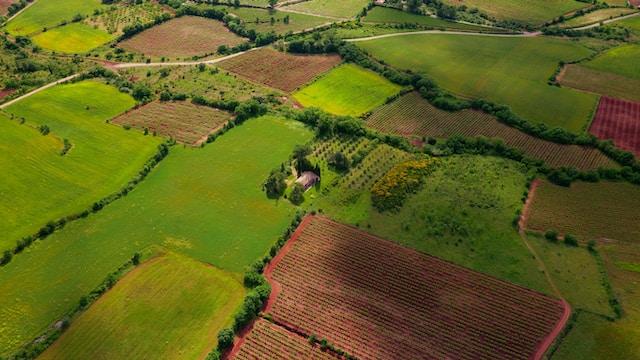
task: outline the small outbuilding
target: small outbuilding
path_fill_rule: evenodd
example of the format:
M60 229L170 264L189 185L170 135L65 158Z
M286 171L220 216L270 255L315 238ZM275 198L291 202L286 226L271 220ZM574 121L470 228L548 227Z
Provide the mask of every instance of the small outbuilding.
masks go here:
M301 175L297 178L296 183L302 185L305 190L307 190L316 184L320 179L318 175L311 171L306 171L301 173Z

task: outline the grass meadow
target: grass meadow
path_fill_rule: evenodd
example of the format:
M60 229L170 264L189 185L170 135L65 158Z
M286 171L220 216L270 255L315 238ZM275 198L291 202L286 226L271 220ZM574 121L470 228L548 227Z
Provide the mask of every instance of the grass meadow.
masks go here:
M0 250L12 247L19 238L34 233L48 222L83 210L96 201L118 190L137 174L144 164L156 151L156 146L162 142L160 138L145 137L137 132L128 132L117 126L106 124L105 121L133 107L136 101L128 95L120 92L115 88L97 81L86 81L77 83L57 86L15 103L6 109L7 113L14 115L14 120L0 119L0 149L4 155L0 160L0 170L4 174L0 181L0 194L4 195L0 207L0 231L3 235L0 239ZM46 136L42 136L36 127L47 124L51 132ZM72 146L65 156L60 155L64 147L63 139L68 139ZM25 125L19 125L18 118L26 119Z
M422 26L457 30L468 31L488 31L493 29L488 27L470 24L459 23L429 16L419 15L391 8L383 7L375 7L368 12L367 15L363 20L368 23L391 24L417 24Z
M584 63L582 65L593 70L607 72L619 75L628 78L640 80L640 62L637 60L640 59L640 45L636 44L630 44L616 47L601 54L592 60Z
M494 0L446 0L442 2L457 6L464 5L470 8L476 8L489 15L500 20L511 20L533 25L539 25L562 15L588 6L586 3L573 0L556 0L534 1Z
M606 8L590 12L580 17L573 18L564 22L560 24L561 27L565 27L569 28L582 26L596 23L613 18L629 14L635 12L635 10L627 8Z
M369 1L367 0L312 0L294 4L289 6L286 6L285 9L290 9L295 11L317 15L343 19L352 18L359 14L362 9L366 7Z
M131 193L85 219L68 224L65 228L26 250L0 271L0 345L0 356L5 356L36 336L103 280L105 276L130 258L134 252L156 245L216 266L226 271L240 273L251 263L265 254L290 223L296 210L288 201L269 200L261 188L270 171L287 160L296 144L303 144L311 139L312 133L299 123L274 117L264 117L250 120L203 148L174 146L166 159Z
M407 199L399 212L379 213L371 204L369 189L364 189L358 197L345 200L342 189L309 200L307 206L318 209L339 221L356 225L365 230L408 247L430 254L469 268L546 293L551 293L543 275L512 224L516 211L522 206L521 198L525 188L526 174L520 164L500 158L475 156L457 156L441 160L435 172L428 176L422 190Z
M592 51L577 43L559 39L541 37L533 38L502 38L483 36L437 35L416 35L380 39L356 43L362 48L375 57L397 68L408 69L428 75L432 78L443 88L464 97L485 99L510 106L515 113L532 122L541 122L553 127L561 127L576 133L581 132L589 120L597 102L597 96L563 88L548 85L547 81L556 69L560 61L577 60L590 55Z
M233 7L219 6L216 8L224 8L230 13L237 16L242 19L246 28L255 30L259 32L267 33L273 31L278 34L284 34L290 31L294 32L308 29L325 24L329 23L333 20L321 16L317 16L274 10L262 9L246 7ZM288 17L288 23L285 23L284 18ZM273 17L274 23L270 23Z
M100 358L118 359L133 358L176 359L193 359L202 358L215 346L217 333L231 321L230 316L243 301L244 291L242 283L227 273L216 268L182 256L170 253L151 259L135 268L75 320L72 325L39 359L89 359L100 353Z
M114 39L115 37L107 32L82 23L72 23L64 26L55 28L48 31L37 34L32 39L35 44L45 49L63 53L85 53Z
M39 0L6 25L6 30L13 35L29 35L41 31L45 28L50 28L59 25L64 21L70 22L76 14L87 15L92 14L94 10L106 8L100 0Z
M353 64L345 64L335 68L308 86L293 94L293 98L305 107L318 107L332 114L358 116L366 113L385 103L386 99L401 91L401 87L387 80L376 73Z

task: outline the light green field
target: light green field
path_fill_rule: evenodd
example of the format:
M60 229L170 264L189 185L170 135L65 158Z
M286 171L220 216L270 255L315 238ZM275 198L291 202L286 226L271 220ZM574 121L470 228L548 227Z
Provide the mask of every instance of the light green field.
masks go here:
M115 37L105 31L91 27L82 23L74 23L56 28L40 33L32 38L33 42L40 47L57 52L68 53L85 53L114 39Z
M630 29L636 36L640 36L640 16L637 16L618 21L611 24L607 25L608 27L612 27L616 26L623 27Z
M379 213L372 206L368 189L355 199L345 200L342 189L330 192L329 196L308 199L308 207L319 209L339 221L356 225L365 230L408 247L451 261L459 265L550 294L550 290L544 276L511 223L517 210L521 207L521 198L525 188L526 175L520 164L500 158L473 156L457 156L450 158L442 159L438 169L427 177L423 189L407 199L403 208L397 213Z
M632 9L626 8L610 8L606 9L600 9L586 14L582 16L576 17L566 21L560 24L561 27L577 27L596 23L613 18L614 18L632 13L636 11Z
M335 68L310 85L293 94L294 99L306 107L317 107L337 115L345 115L358 116L368 112L384 104L387 98L394 95L400 91L401 87L390 82L376 73L353 64L345 64Z
M94 202L118 190L134 177L150 157L155 154L157 146L162 139L142 136L139 132L129 132L104 122L132 107L136 103L131 97L112 87L96 81L85 81L78 83L58 86L39 93L8 107L7 112L26 119L25 125L19 125L17 120L0 119L0 150L3 155L0 159L0 193L3 199L0 203L0 250L12 247L19 238L34 233L48 222L86 209ZM44 124L50 127L52 133L43 137L35 128ZM71 142L72 147L65 156L61 156L64 137Z
M419 15L391 8L383 7L375 7L368 11L367 15L363 20L369 23L407 24L417 24L429 27L450 29L472 31L483 31L498 30L489 27L460 23L445 20L428 16ZM396 30L396 32L405 30Z
M13 35L27 35L41 31L45 28L50 28L59 24L64 21L71 21L76 14L91 15L95 9L106 8L101 4L101 0L37 0L36 2L17 17L7 24L6 30Z
M534 25L538 25L551 20L562 15L589 6L586 3L572 0L540 0L532 1L510 0L445 0L444 2L455 6L464 5L470 8L477 8L483 12L499 20L511 20Z
M260 188L270 171L288 159L295 145L309 141L313 134L299 123L271 117L250 120L203 148L173 147L169 156L132 192L86 219L73 222L43 241L35 244L0 270L0 356L6 355L33 338L103 280L105 276L130 258L134 252L152 245L159 245L232 272L243 272L245 267L263 255L289 225L296 210L288 201L269 200Z
M547 81L557 68L559 62L580 59L590 55L591 51L578 43L564 40L543 37L527 38L501 38L485 36L445 35L416 35L386 38L355 43L375 57L395 67L426 74L435 80L441 87L461 96L473 98L483 98L496 103L508 105L518 115L532 122L542 122L552 127L562 127L573 132L580 132L589 120L597 101L597 96L574 90L547 85Z
M255 30L258 32L266 33L273 31L279 34L284 34L290 31L294 32L309 29L314 27L332 22L333 20L319 16L315 16L303 14L282 11L242 7L237 8L222 6L216 8L224 8L230 13L235 15L242 19L246 28ZM284 19L287 15L289 18L289 23L285 25ZM273 25L271 23L271 17L275 21Z
M216 343L216 335L230 320L230 316L243 300L244 288L240 282L221 270L179 255L170 254L151 259L138 267L127 275L73 322L71 327L38 359L87 359L91 358L114 359L148 358L159 359L192 359L203 358Z
M301 12L306 13L337 18L353 18L360 13L360 11L370 2L367 0L311 0L293 4L285 8Z
M630 44L614 48L603 53L592 60L582 64L584 66L588 68L600 71L608 72L635 79L640 79L640 45L634 44Z

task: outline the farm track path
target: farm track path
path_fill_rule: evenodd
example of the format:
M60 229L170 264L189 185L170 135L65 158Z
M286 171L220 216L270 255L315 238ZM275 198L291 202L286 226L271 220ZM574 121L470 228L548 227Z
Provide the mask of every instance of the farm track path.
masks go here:
M640 12L636 12L634 13L618 17L612 19L608 19L601 22L598 22L593 24L582 26L580 27L570 28L570 30L585 30L590 29L601 26L601 23L604 25L630 18L637 16L640 16Z
M23 12L34 4L35 4L37 0L34 0L26 5L24 8L20 10L16 13L7 19L6 20L4 23L0 24L1 25L3 26L12 20Z

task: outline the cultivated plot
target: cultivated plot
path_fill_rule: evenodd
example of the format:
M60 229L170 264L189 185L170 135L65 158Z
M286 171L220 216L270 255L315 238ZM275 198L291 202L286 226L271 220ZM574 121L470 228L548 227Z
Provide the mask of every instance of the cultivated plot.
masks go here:
M580 64L593 70L607 72L611 73L631 79L640 80L640 63L638 60L640 57L640 45L634 44L628 44L611 49L599 55L592 60Z
M88 15L99 9L106 9L101 0L39 0L6 25L6 30L13 35L30 35L59 25L63 22L70 22L76 14L84 15Z
M387 80L376 73L353 64L345 64L334 69L310 85L293 94L293 98L304 107L318 107L332 114L358 116L362 115L384 104L387 99L400 91L401 87Z
M43 48L57 52L68 53L85 53L114 39L115 37L107 32L82 23L72 23L37 34L32 39L35 44Z
M549 167L573 167L583 170L596 170L600 167L615 167L619 166L596 149L573 145L563 145L547 141L531 136L516 129L501 123L492 116L478 111L466 110L455 112L446 111L435 108L417 93L410 93L393 102L378 109L367 120L367 126L382 132L396 134L409 137L428 137L445 138L457 135L468 137L485 137L502 139L507 146L513 147L524 152L527 156L544 161Z
M611 239L621 241L640 242L640 216L636 209L640 201L640 187L624 182L616 182L602 181L595 183L574 182L569 188L556 185L543 181L537 190L531 206L531 212L527 225L528 229L543 231L553 229L563 233L570 233L577 236L584 241L595 239Z
M112 123L128 127L134 127L145 131L151 134L155 134L172 138L179 142L196 146L202 144L212 132L220 128L233 117L230 113L210 107L196 105L189 102L167 102L155 101L128 112L112 120Z
M449 29L465 31L505 31L503 30L484 26L448 21L434 17L415 14L396 9L384 7L375 7L369 11L363 21L367 23L382 24L416 24L424 27L442 29ZM405 31L396 29L395 31Z
M333 20L325 17L294 12L281 11L276 9L263 9L248 7L228 7L220 6L216 8L227 10L230 13L240 18L243 24L247 29L254 30L261 33L267 33L272 31L278 34L285 34L288 32L296 32L310 29L322 25L331 23Z
M595 117L590 128L589 132L602 139L612 139L617 146L623 149L631 152L640 157L640 103L632 102L616 99L606 97L602 97Z
M552 20L560 16L588 6L583 2L572 0L555 0L533 1L495 0L446 0L443 2L453 5L459 6L463 5L472 8L476 8L493 17L500 20L509 20L516 21L532 25L540 25L545 22Z
M640 93L636 90L640 88L640 80L626 77L608 72L595 70L576 64L568 64L563 70L557 80L561 85L594 93L627 100L636 101L640 101Z
M150 56L165 56L174 57L202 55L215 53L220 45L234 46L247 41L226 28L222 22L206 18L193 16L182 16L153 27L122 42L118 45L126 50Z
M542 122L551 127L561 127L576 133L582 131L596 105L597 99L594 95L548 85L549 76L554 73L560 61L578 60L592 54L590 50L578 43L560 39L544 37L524 38L502 38L487 36L473 36L432 34L420 35L419 34L360 42L357 45L376 57L395 67L425 74L435 80L438 85L456 94L473 98L483 98L496 103L508 105L516 114L531 122Z
M561 301L546 296L399 246L351 227L343 225L322 217L308 217L301 225L285 249L275 260L266 273L276 289L274 302L266 310L275 321L328 340L337 347L361 359L438 358L494 359L499 358L528 359L549 344L542 345L552 332L569 313Z
M202 358L215 346L217 333L230 322L233 311L240 306L244 293L243 285L233 276L209 265L177 255L169 253L150 260L135 268L77 318L58 340L41 355L39 359L83 359L92 358L99 354L99 358L110 359L141 358L167 359Z
M38 336L43 329L53 323L103 280L106 275L131 258L132 254L155 244L234 273L242 273L249 264L265 254L290 223L297 210L288 202L279 202L267 199L261 188L270 171L288 159L295 145L309 142L313 134L299 123L274 117L263 117L249 120L203 148L173 147L167 158L131 193L87 218L72 223L13 259L0 273L0 318L6 319L0 327L0 356L7 356L24 344ZM127 132L115 125L107 125L120 132ZM140 140L143 136L136 132L129 132ZM114 145L103 146L102 151Z
M326 72L341 62L341 58L337 55L297 55L285 53L268 48L265 48L247 53L227 60L218 65L222 68L231 71L248 79L286 92L290 92L309 82L321 74Z

